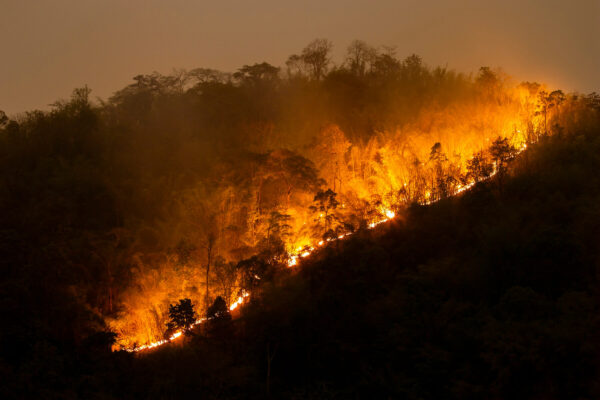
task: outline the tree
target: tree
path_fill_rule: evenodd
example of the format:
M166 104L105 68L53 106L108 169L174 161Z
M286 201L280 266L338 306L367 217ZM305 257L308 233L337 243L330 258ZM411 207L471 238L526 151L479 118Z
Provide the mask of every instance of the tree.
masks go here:
M256 85L264 81L276 81L279 76L279 68L275 67L268 63L264 62L262 63L258 63L251 65L245 65L236 72L233 77L243 83L247 83L251 84Z
M493 143L490 149L490 153L494 161L496 167L497 175L497 180L500 191L502 191L504 177L506 173L507 169L507 163L516 156L516 149L511 145L509 143L507 138L503 138L498 137Z
M206 314L206 318L213 319L230 320L231 316L225 300L221 296L217 296L213 303L207 310Z
M89 107L89 95L91 94L92 90L86 85L83 87L74 89L72 95L72 103L79 106L80 107Z
M315 219L317 226L321 225L322 220L324 223L324 228L326 236L332 229L332 225L335 220L333 212L339 204L338 200L336 199L337 193L330 189L326 191L319 191L314 197L312 206L310 206L310 210L317 215Z
M242 278L242 289L248 291L252 291L252 289L258 286L263 279L268 278L267 273L269 269L269 265L257 256L252 256L251 258L240 261L237 265L237 269L241 272Z
M550 107L550 99L547 92L545 90L541 90L538 94L538 108L535 115L539 115L542 114L544 118L544 133L546 136L548 132L547 129L547 117L548 111Z
M508 138L504 138L498 137L492 144L490 148L490 153L496 165L496 169L499 174L504 173L506 169L507 163L516 156L516 149L508 142Z
M538 104L537 100L538 94L541 88L540 84L536 82L523 82L518 85L518 88L523 92L524 98L522 101L526 117L527 125L527 140L530 141L534 140L535 130L533 122L533 116L537 115L536 108Z
M270 176L274 178L283 180L285 190L286 208L289 208L290 203L290 199L295 189L313 192L323 183L318 177L318 172L312 162L304 157L292 151L282 149L271 152L267 160L265 168Z
M170 320L167 324L167 328L170 330L179 330L188 331L193 324L196 320L196 314L194 310L194 306L189 298L179 300L179 304L169 305L169 314Z
M552 108L556 109L556 119L560 118L560 107L565 100L566 100L566 96L564 94L562 90L556 90L551 92L548 96L548 108Z
M330 55L333 45L328 39L315 39L304 48L300 56L301 60L307 67L313 79L318 80L322 79L327 72L329 64L331 63Z
M272 238L285 239L291 234L292 226L289 224L291 220L291 216L287 214L283 214L277 211L272 211L268 219L267 236L267 241L271 242Z
M191 79L195 81L197 85L203 85L213 83L225 83L229 81L231 77L230 74L222 72L217 70L205 68L197 68L188 72L187 75L188 79Z
M289 78L296 77L301 77L305 75L307 71L306 70L306 66L303 61L301 55L294 54L290 56L286 62L287 71Z
M348 174L348 170L346 160L346 155L352 144L347 139L343 131L336 125L330 125L322 129L313 150L314 152L314 158L319 169L320 175L325 178L327 184L334 189L332 191L342 192L342 186Z
M500 84L500 80L497 74L492 71L490 67L485 66L480 68L478 75L476 79L477 84L483 88L489 91L495 90Z
M439 199L447 197L450 193L449 186L455 183L449 178L451 178L446 172L445 164L449 161L446 155L442 150L441 143L437 142L431 147L429 161L433 163L431 178L432 180L431 185L433 193L433 199Z
M405 80L410 84L419 86L426 71L422 61L421 57L415 54L413 54L406 58L402 63L402 69L404 76Z
M493 173L493 166L488 160L482 150L474 154L473 158L467 161L467 171L468 171L466 175L467 181L472 181L476 183L486 179Z
M394 48L386 48L386 52L377 55L372 65L372 69L375 74L382 76L390 76L395 74L399 72L401 68L401 62L395 58Z
M553 91L549 94L543 90L538 93L538 109L535 114L538 115L543 115L544 119L544 134L548 134L547 124L548 122L548 115L549 111L555 108L557 117L559 114L560 106L566 99L566 97L562 91L563 90L557 90Z
M181 203L183 207L183 218L190 224L188 234L194 244L194 249L205 252L206 268L205 291L205 307L209 306L210 277L210 273L214 257L218 255L218 245L220 242L220 229L222 226L222 216L218 209L214 207L220 193L216 191L210 191L208 187L198 186L188 191L182 196Z
M370 70L377 58L377 50L361 40L354 40L347 48L345 63L352 73L359 76L364 76L367 71L367 67Z
M583 101L584 99L584 104L589 108L600 112L600 94L596 93L597 92L593 92L583 97Z

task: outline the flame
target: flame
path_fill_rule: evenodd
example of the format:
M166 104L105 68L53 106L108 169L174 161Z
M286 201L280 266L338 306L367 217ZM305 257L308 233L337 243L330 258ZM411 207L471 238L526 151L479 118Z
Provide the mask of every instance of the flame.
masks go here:
M129 348L124 349L129 352L139 352L145 350L152 349L163 345L177 339L183 335L183 331L177 331L171 335L168 339L161 340L153 342L137 347ZM205 321L205 319L201 319L196 321L191 325L197 325Z
M171 342L177 339L182 336L183 332L184 331L180 330L174 333L167 339L160 340L156 341L137 347L125 348L124 350L128 352L138 352L155 348ZM244 303L250 294L248 292L244 292L238 298L230 307L230 311L235 310L239 306ZM207 321L209 318L200 318L192 323L192 327L199 325Z
M292 267L297 265L298 263L298 257L294 255L290 255L290 257L288 261L288 267Z
M177 332L171 336L170 339L171 340L173 340L181 336L182 332Z
M249 295L249 293L245 292L240 296L239 296L237 300L232 304L230 306L230 311L231 311L235 310L238 306L242 304Z

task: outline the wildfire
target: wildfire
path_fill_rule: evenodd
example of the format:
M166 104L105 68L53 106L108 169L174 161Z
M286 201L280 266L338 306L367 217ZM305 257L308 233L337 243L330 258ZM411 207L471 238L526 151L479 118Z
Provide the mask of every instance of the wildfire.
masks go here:
M327 238L329 239L319 241L314 247L309 245L297 247L293 252L288 253L288 259L287 263L288 267L296 267L299 263L299 259L308 257L313 253L316 247L322 247L325 243L325 241L330 242L336 240L336 238ZM129 352L137 352L155 348L170 342L182 336L183 331L177 331L172 336L167 339L157 341L138 347L124 349ZM396 213L389 209L383 209L379 211L384 218L369 223L368 228L372 229L381 224L390 221L396 217ZM245 291L235 302L230 305L229 310L233 311L243 304L251 294ZM469 182L469 184L459 185L453 195L457 195L473 187L476 182ZM431 194L428 190L425 194L425 201L421 204L426 205L434 203L436 200L430 200ZM522 144L516 153L519 154L527 149L527 144ZM337 239L340 240L353 234L351 233L337 235ZM204 318L194 321L193 326L200 324L208 320ZM488 179L492 178L498 171L494 164L494 168Z
M298 265L299 258L304 258L310 255L315 249L312 247L307 246L303 247L298 247L295 252L288 253L288 261L287 263L288 267L293 267ZM386 218L369 223L368 228L371 229L396 217L396 213L389 209L384 209L380 211ZM459 194L473 187L476 182L471 182L464 185L458 185L455 195ZM428 205L436 202L428 200L431 196L431 194L428 190L425 194L427 200L422 203L424 205ZM525 142L517 151L518 155L528 148ZM338 235L337 239L343 239L343 238L351 235L351 233ZM498 172L494 164L494 169L491 175L487 179L492 177ZM317 243L317 246L323 246L325 242L322 240ZM334 239L329 238L327 242L333 241Z

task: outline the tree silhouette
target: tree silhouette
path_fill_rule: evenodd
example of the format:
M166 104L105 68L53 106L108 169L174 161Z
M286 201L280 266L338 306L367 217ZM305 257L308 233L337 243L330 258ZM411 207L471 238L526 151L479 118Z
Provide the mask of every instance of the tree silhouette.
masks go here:
M187 298L179 300L179 304L169 305L169 314L170 320L167 324L168 330L175 330L180 329L184 331L188 330L196 320L196 314L194 310L194 306L190 299Z
M348 67L355 75L364 76L371 68L377 57L377 52L375 48L360 40L354 40L348 47L347 49L345 62Z
M328 39L315 39L305 47L300 55L293 55L289 57L286 63L289 72L291 73L295 72L300 74L305 71L309 73L313 79L318 80L324 77L327 72L328 67L331 61L330 56L332 44Z
M234 78L244 83L252 84L256 85L262 81L273 81L278 79L279 68L271 65L269 63L263 62L264 63L249 65L245 65L241 68L235 73L233 75Z
M490 148L490 153L492 157L496 164L496 168L499 174L505 173L507 162L516 156L516 149L509 143L507 138L502 138L498 137L492 144Z
M324 239L331 239L335 237L335 233L333 227L333 223L335 222L336 218L333 213L339 204L339 202L336 198L337 194L333 190L329 189L326 191L320 191L314 196L313 203L309 208L315 215L315 221L317 224L317 229L322 228L325 232Z
M217 296L212 305L207 309L206 316L207 318L220 319L224 320L231 319L231 316L225 300L221 296Z
M475 153L472 159L467 161L467 171L466 178L467 182L472 181L477 183L489 177L493 172L493 166L487 159L482 151Z
M267 241L270 242L273 238L282 239L286 238L291 234L292 226L289 224L291 220L291 215L281 213L277 211L272 211L267 221L268 225L267 230Z
M251 258L240 261L236 267L240 272L242 280L241 285L242 288L249 291L256 287L260 284L261 280L265 278L267 274L269 266L264 260L257 256L252 256Z
M497 173L496 175L499 189L501 192L503 187L503 183L507 170L507 163L516 156L516 149L509 143L507 138L503 138L498 137L493 143L490 149L490 153L495 163Z

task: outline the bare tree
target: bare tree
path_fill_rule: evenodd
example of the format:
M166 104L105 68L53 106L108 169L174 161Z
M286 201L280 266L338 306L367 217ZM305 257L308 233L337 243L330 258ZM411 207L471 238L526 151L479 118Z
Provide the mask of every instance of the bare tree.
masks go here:
M286 62L287 72L290 77L307 76L315 80L321 80L326 74L331 61L330 55L333 45L328 39L315 39L306 46L299 55L295 54L291 55Z
M370 70L377 58L377 50L363 41L359 40L354 40L347 48L345 63L350 70L355 74L361 76L365 75L368 69Z

